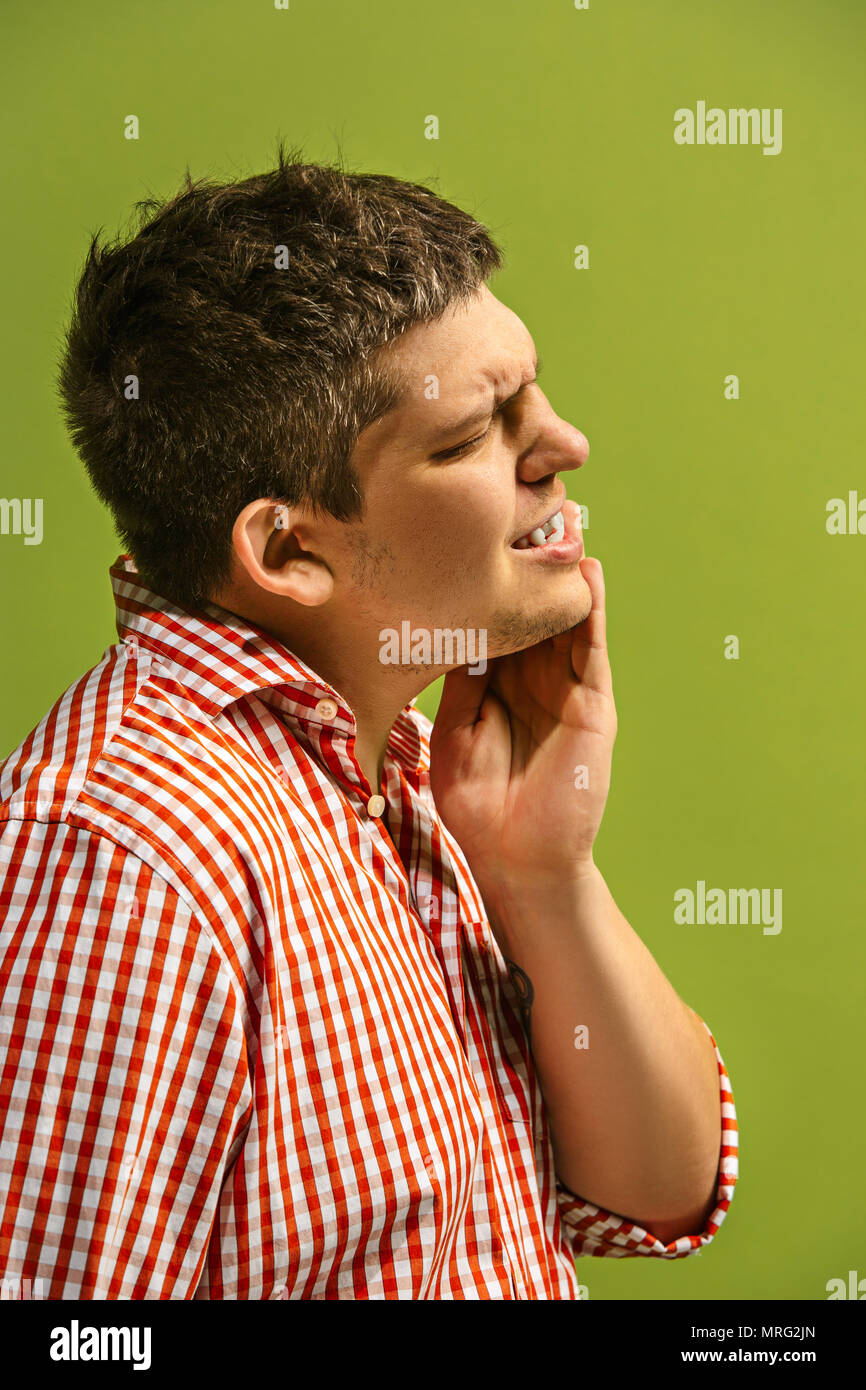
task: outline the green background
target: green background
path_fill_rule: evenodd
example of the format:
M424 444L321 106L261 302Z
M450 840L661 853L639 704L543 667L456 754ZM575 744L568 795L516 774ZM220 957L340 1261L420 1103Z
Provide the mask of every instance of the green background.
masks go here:
M610 797L595 856L621 908L678 991L713 1029L730 1074L741 1129L740 1182L718 1240L685 1261L581 1259L577 1273L592 1299L825 1299L828 1279L865 1272L863 1034L864 650L864 536L827 535L826 502L866 486L863 452L864 6L853 1L628 0L576 10L571 0L369 0L292 0L287 12L247 0L148 4L20 2L5 5L3 288L4 495L44 498L43 544L0 536L6 673L0 697L0 757L14 748L64 689L116 639L107 569L121 548L65 436L53 381L72 291L91 230L122 228L136 199L175 192L185 172L230 180L271 167L277 135L303 145L306 156L426 183L488 224L508 259L490 287L523 318L544 360L543 388L554 407L589 436L592 457L567 486L590 513L585 545L605 563L609 640L620 725ZM782 153L765 157L759 146L676 146L673 112L703 99L710 106L784 109ZM709 885L783 889L783 931L673 923L673 893L701 879ZM576 244L589 245L589 270L572 267ZM124 139L124 117L140 117L140 140ZM723 658L726 635L739 636L740 660ZM739 375L740 400L724 399L727 374ZM439 116L439 140L424 139L427 115ZM433 714L438 686L420 702Z

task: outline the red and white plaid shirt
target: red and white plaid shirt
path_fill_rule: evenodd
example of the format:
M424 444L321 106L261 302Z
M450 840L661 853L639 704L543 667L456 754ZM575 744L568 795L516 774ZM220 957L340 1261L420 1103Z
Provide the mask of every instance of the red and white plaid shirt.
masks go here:
M0 769L0 987L2 994L0 1197L0 1273L41 1281L46 1297L67 1299L577 1299L576 1255L681 1257L711 1242L728 1209L737 1175L737 1121L725 1068L717 1049L723 1135L715 1210L704 1231L664 1245L652 1233L577 1196L557 1181L546 1113L509 977L467 862L436 814L429 787L429 720L410 704L394 725L383 772L393 841L368 806L367 784L353 753L354 717L339 694L264 631L214 606L193 615L145 588L128 556L111 567L120 642L71 687Z

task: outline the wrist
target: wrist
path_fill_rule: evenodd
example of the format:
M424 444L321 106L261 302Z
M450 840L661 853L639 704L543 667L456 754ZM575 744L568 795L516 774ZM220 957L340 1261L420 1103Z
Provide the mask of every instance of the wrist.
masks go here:
M488 893L482 889L482 896L490 923L505 928L510 924L526 922L542 912L548 920L560 911L570 916L582 895L601 881L601 874L591 854L586 859L553 869L535 871L531 874L502 876Z

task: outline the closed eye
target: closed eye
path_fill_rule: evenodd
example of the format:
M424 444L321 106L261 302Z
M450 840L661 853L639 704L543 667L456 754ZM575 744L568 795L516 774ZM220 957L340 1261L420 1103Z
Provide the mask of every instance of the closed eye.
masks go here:
M460 457L472 447L482 442L489 434L495 420L509 402L504 402L493 411L490 424L484 432L461 444L438 454L434 457L440 459L449 459Z
M536 383L541 369L541 361L537 358L535 366L535 376L531 382L524 383L513 395L499 402L492 411L490 424L484 432L454 447L431 456L438 460L449 460L461 457L471 449L482 442L490 432L496 417L518 399L528 387Z
M476 444L480 443L488 435L490 426L484 433L438 455L439 458L448 459L459 457Z

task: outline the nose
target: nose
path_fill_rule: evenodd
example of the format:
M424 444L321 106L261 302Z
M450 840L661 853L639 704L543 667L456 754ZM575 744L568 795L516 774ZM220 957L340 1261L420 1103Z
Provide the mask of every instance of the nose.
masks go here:
M519 468L520 477L527 482L535 481L558 472L577 469L587 461L590 450L589 442L581 431L557 415L548 405L544 415L539 417L535 442L522 456Z

